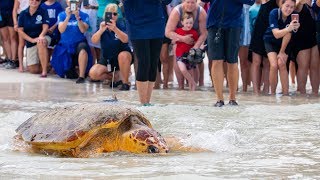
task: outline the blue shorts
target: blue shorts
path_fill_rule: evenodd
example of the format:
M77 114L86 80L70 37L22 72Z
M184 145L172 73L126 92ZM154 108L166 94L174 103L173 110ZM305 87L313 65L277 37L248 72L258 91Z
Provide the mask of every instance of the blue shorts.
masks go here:
M224 60L228 63L237 63L238 61L238 53L240 45L239 46L241 28L222 28L210 27L208 30L208 39L207 37L208 45L208 56L209 60Z

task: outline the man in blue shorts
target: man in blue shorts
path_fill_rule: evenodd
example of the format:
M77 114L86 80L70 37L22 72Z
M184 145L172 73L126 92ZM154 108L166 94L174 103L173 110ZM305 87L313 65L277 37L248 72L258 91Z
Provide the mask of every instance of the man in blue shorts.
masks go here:
M255 0L236 0L238 1L230 0L201 0L204 2L210 2L210 8L208 12L207 22L208 36L207 40L208 42L208 57L212 62L211 73L217 98L216 107L221 107L224 105L223 90L224 75L223 66L223 62L226 61L228 70L227 74L227 78L229 86L229 105L238 105L235 96L238 84L239 75L238 64L238 56L240 33L242 25L241 15L242 13L243 4L247 4L250 5L254 4Z

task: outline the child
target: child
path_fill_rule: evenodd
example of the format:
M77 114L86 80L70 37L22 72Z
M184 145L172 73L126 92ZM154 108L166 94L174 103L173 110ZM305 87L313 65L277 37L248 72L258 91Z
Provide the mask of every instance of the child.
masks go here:
M186 60L185 55L189 53L189 51L193 46L194 45L190 45L183 42L177 41L176 44L177 44L176 51L176 56L177 64L184 77L188 80L189 88L189 90L194 91L196 87L196 83L194 79L194 74L193 72L196 67L196 65L195 64L191 64ZM191 36L194 40L194 42L196 42L199 36L197 31L193 29L192 29L194 21L193 14L187 12L183 14L181 22L182 26L182 28L177 28L175 32L180 35L185 36Z
M60 3L59 3L55 0L48 0L41 4L41 8L47 10L49 19L49 26L48 33L47 35L51 37L51 42L48 46L49 50L49 60L50 58L55 45L57 44L60 39L60 34L57 27L58 26L57 22L58 14L64 10L61 5Z

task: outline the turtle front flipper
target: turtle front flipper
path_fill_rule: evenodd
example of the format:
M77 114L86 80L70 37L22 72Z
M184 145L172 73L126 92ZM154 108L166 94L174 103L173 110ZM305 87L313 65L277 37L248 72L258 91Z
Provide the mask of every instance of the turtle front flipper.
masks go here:
M103 144L99 141L95 141L94 139L95 139L94 137L92 141L91 141L85 146L81 148L77 147L70 150L71 153L73 157L80 158L84 158L93 157L103 152L104 150L101 144Z
M71 149L71 152L73 157L82 158L93 157L97 155L102 153L102 152L106 151L105 146L106 145L108 141L110 144L110 140L108 140L110 135L109 130L107 129L102 129L88 142L83 146L84 147L79 146L75 148Z

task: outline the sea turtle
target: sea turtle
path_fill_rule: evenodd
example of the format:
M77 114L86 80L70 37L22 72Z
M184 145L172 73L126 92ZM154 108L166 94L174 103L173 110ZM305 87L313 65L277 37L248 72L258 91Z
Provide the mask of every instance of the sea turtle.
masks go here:
M102 103L88 103L75 105L68 107L55 109L45 112L37 114L27 120L16 129L17 134L16 138L24 141L32 147L36 152L57 153L68 156L79 157L86 157L104 152L123 151L137 153L167 153L169 149L165 140L158 132L153 129L148 119L137 109L129 106L124 107L120 104Z

